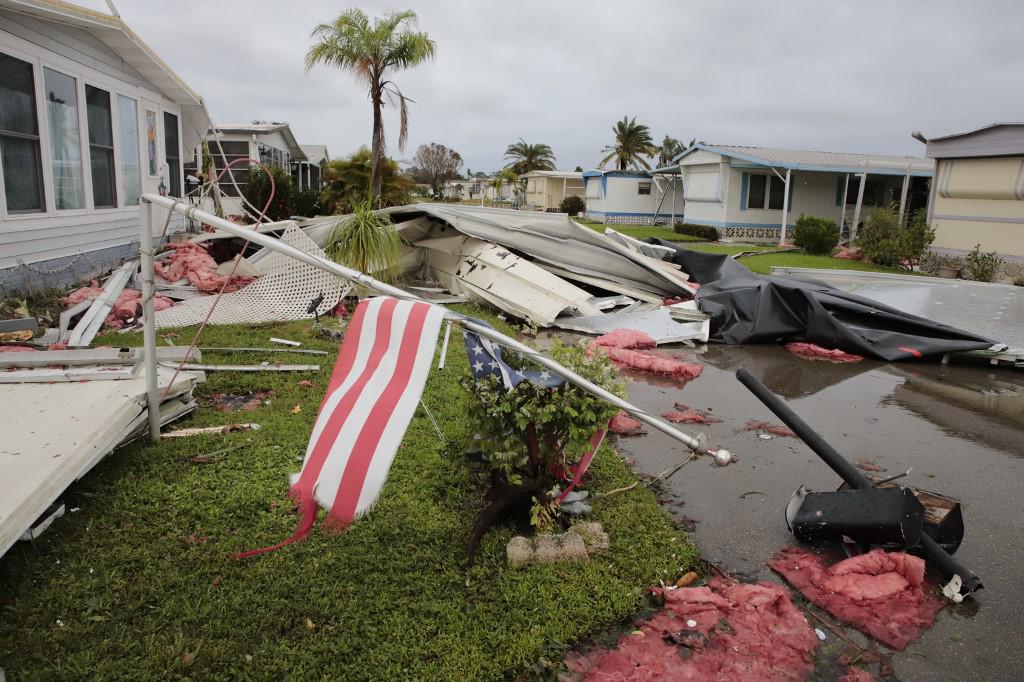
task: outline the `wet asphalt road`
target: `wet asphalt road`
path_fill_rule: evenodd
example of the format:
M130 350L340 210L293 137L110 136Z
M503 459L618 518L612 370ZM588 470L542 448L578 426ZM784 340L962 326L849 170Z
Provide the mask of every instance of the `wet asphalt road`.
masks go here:
M690 433L705 429L711 444L737 452L739 462L721 469L702 458L670 478L668 508L682 520L695 522L694 537L704 557L721 569L748 579L782 581L764 563L783 546L797 543L785 526L784 509L795 489L802 484L813 490L833 490L841 481L802 441L781 437L763 441L755 431L737 431L749 420L782 423L733 376L738 368L747 367L852 462L862 457L884 468L889 475L914 467L908 483L962 499L966 536L956 556L979 576L986 587L964 605L943 609L932 629L892 658L898 680L1019 680L1024 672L1024 636L1021 613L1024 588L1024 372L986 367L892 364L869 361L846 365L800 360L779 347L731 347L711 345L702 353L688 353L705 365L702 376L686 385L628 372L630 399L654 415L672 410L675 400L707 411L724 421L704 427L681 426ZM656 475L686 457L683 447L660 433L618 438L618 448L643 474Z

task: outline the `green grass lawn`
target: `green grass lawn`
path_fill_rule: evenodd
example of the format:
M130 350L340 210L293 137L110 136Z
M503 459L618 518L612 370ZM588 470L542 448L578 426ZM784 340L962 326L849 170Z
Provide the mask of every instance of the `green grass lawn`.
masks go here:
M640 239L645 239L649 237L655 237L669 241L684 242L701 242L700 238L674 232L670 227L617 225L606 225L602 223L582 220L578 218L572 218L578 223L603 234L606 227L610 227L616 231Z
M432 370L424 397L450 444L443 445L423 413L413 419L376 508L340 535L317 527L307 541L249 561L234 560L232 553L280 541L295 529L297 518L287 497L288 475L297 471L335 358L322 358L320 373L211 373L199 390L201 409L171 428L249 421L261 423L261 431L164 440L157 447L138 443L112 454L63 496L70 510L39 541L16 544L0 562L0 662L9 680L150 679L495 679L520 673L538 659L594 631L627 620L642 602L644 586L673 578L693 565L696 550L643 486L596 502L590 518L601 521L611 536L611 551L589 563L507 568L504 549L514 530L503 526L486 535L473 568L464 567L465 545L481 504L487 473L463 454L468 396L458 383L469 369L460 334L452 334L445 370ZM210 327L201 345L263 346L271 335L298 340L308 348L334 350L337 346L313 336L308 322ZM606 445L595 460L588 489L597 492L627 485L636 479L620 457ZM271 404L249 412L223 414L208 404L213 394L274 389ZM209 351L203 360L210 363L311 362L311 356L219 355ZM239 443L246 445L207 465L191 464L188 458ZM140 334L102 336L95 342L141 345ZM492 314L467 306L468 311L508 331ZM192 338L190 329L179 331L179 346ZM298 386L301 379L312 379L314 388Z

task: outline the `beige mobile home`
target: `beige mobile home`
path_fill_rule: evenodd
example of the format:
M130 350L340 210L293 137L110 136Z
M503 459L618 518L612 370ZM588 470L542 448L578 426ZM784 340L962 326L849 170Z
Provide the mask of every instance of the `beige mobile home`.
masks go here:
M978 243L983 251L996 251L1009 265L1013 272L1024 271L1024 147L1024 123L998 123L976 130L926 140L928 157L936 161L936 173L930 196L929 221L937 233L932 250L962 256Z
M584 196L583 172L547 171L538 170L526 173L519 178L526 180L525 201L528 208L544 210L553 209L558 209L563 199L569 196Z

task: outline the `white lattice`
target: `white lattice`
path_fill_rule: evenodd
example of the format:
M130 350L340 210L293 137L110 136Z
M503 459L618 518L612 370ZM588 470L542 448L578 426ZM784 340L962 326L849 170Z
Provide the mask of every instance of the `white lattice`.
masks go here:
M745 227L731 226L717 228L721 237L731 239L739 239L747 241L764 242L777 242L779 238L779 228L775 227Z
M265 273L239 291L222 295L210 319L211 324L252 323L304 319L312 316L307 310L312 300L324 294L317 311L322 314L329 312L351 287L348 282L324 271L281 254L274 252L259 261L259 268ZM201 323L217 297L210 295L185 300L168 309L156 313L156 326L161 327L187 326ZM324 252L292 222L282 233L281 241L307 253L324 256Z
M586 219L610 225L616 224L621 225L637 225L646 226L662 224L669 224L669 218L660 216L656 219L651 215L643 216L639 215L635 216L611 216L599 214L585 214Z

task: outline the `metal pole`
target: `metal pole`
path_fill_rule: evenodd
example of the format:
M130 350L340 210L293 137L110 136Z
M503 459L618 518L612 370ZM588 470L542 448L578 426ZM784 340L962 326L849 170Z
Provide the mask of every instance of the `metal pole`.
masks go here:
M855 241L857 233L863 201L867 176L867 172L859 174L859 183L858 194L853 219L850 230L850 241L851 245Z
M787 233L787 227L788 217L791 174L792 170L787 168L784 184L784 199L782 211L782 219L779 246L785 245ZM770 193L770 182L769 184L769 195Z
M160 442L160 398L158 390L156 344L154 285L154 255L152 233L152 222L153 204L144 197L140 203L140 245L144 332L144 347L148 420L151 443Z
M902 225L905 213L906 204L908 193L911 174L907 173L904 177L901 193L899 215L899 224Z
M401 289L381 282L365 274L316 255L302 251L274 237L256 232L250 228L236 224L170 198L152 194L144 194L142 200L164 207L254 243L348 280L356 284L389 296L406 300L423 301L418 297ZM489 327L475 323L458 313L445 309L447 318L458 321L464 328L520 353L579 387L626 411L653 428L682 443L699 454L710 454L703 436L693 437L598 386L529 347ZM152 341L155 348L155 327Z
M841 204L841 209L839 226L840 230L840 236L842 236L843 230L843 224L845 221L845 208L847 204L850 174L846 172Z

